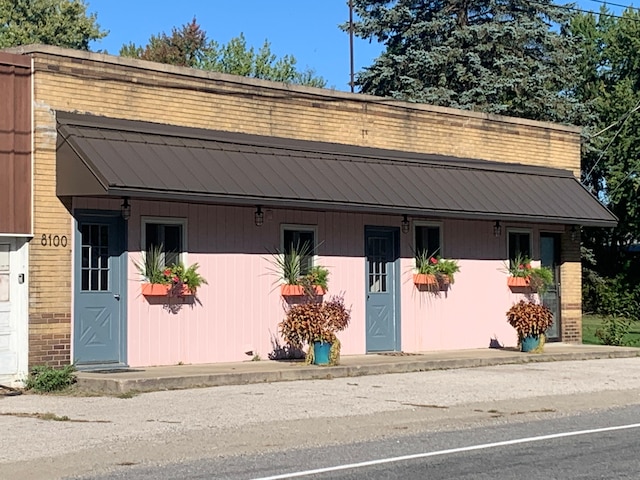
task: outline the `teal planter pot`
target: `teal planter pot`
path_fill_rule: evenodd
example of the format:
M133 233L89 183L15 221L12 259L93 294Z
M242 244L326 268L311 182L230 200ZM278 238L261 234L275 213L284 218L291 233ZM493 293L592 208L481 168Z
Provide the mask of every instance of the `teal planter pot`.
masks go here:
M329 356L331 347L331 343L323 342L314 342L314 364L319 365L329 365Z
M535 350L540 344L540 335L531 335L521 339L521 352L529 352Z

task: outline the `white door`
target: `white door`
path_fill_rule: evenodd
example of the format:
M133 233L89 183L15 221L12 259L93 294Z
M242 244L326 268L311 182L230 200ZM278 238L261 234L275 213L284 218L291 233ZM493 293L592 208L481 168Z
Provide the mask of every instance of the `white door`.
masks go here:
M15 309L11 306L17 303L16 294L12 272L12 259L15 258L15 242L12 240L0 238L0 384L10 383L18 372L18 334L16 320Z

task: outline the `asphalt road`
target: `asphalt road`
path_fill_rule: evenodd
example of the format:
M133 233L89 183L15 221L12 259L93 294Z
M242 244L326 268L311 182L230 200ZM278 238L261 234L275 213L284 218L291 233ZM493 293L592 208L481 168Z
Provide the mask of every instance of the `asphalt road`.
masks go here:
M49 395L27 395L0 398L0 480L48 480L64 478L191 479L229 478L243 480L407 455L419 454L542 435L640 422L640 357L633 358L527 364L323 380L244 385L161 392L119 397L93 397ZM443 464L450 458L450 454L377 466L360 479L375 474L374 469L403 468ZM457 452L454 457L476 459L479 454L490 456L478 463L488 472L507 470L517 455L507 455L507 464L491 469L496 452L488 450L474 453ZM624 467L627 462L623 456L595 462ZM330 478L361 473L342 469L321 474ZM553 467L557 459L534 456L532 461ZM550 454L559 452L560 439L549 439ZM575 442L599 441L596 433L575 438ZM604 438L622 438L623 432L603 434ZM566 475L549 474L551 478L572 478ZM410 476L410 472L397 472L398 477Z
M361 479L460 479L464 480L567 479L637 479L640 474L640 458L638 451L640 440L640 405L599 410L549 420L537 420L413 435L399 435L374 442L357 442L344 445L223 458L207 459L153 467L134 467L105 475L81 477L87 480L114 480L118 479L149 480L186 479L273 480L291 478L356 480ZM300 433L322 435L321 431Z

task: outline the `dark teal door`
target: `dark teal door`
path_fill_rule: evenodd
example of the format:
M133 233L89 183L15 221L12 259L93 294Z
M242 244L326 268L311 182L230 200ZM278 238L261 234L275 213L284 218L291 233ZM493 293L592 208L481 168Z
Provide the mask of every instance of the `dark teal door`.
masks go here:
M388 227L365 227L366 285L366 352L400 351L400 333L398 289L399 277L399 229Z
M126 305L124 276L125 272L124 235L123 221L119 215L104 212L106 214L77 215L77 228L75 238L75 290L74 313L74 360L79 368L86 368L108 366L122 366L126 364L125 309Z
M559 282L560 256L560 235L555 233L541 233L540 242L540 253L541 265L550 268L553 273L554 279L552 283L546 291L541 296L542 303L552 311L554 318L553 325L547 330L546 335L549 340L560 340L560 287Z

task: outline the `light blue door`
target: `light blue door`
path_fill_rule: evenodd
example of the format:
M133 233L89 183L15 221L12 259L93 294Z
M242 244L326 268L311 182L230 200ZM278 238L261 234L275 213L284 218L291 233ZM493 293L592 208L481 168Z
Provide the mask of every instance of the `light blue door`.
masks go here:
M366 352L400 351L400 330L398 297L399 269L399 229L390 227L365 227L366 285Z
M549 340L559 340L560 338L560 289L559 283L560 253L560 235L555 233L542 233L540 237L540 255L541 265L551 269L554 277L552 283L546 291L541 296L542 303L552 311L554 318L553 325L547 330L546 335Z
M74 313L74 360L79 368L112 367L126 365L125 306L126 306L124 273L125 265L123 221L119 215L104 212L106 214L77 215L77 228L75 238L75 290Z

